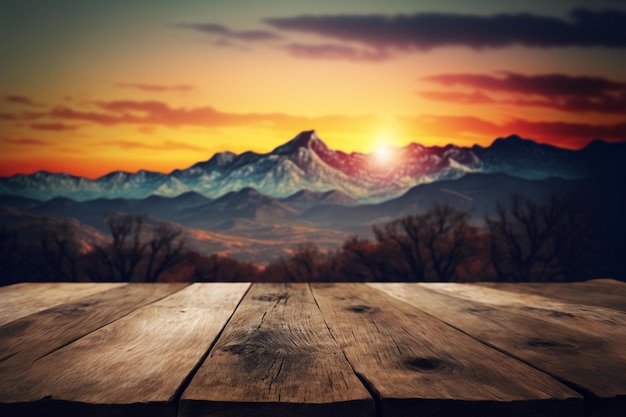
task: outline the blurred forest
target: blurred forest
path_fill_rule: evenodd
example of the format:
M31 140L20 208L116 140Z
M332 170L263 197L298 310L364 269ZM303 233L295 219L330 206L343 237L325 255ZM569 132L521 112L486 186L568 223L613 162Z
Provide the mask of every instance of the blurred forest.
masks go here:
M370 240L354 236L346 240L341 248L333 251L323 251L311 243L303 243L290 256L279 259L264 268L217 254L205 255L187 249L179 231L166 222L147 227L142 216L116 215L107 219L110 236L108 243L85 250L77 241L70 225L55 228L44 226L36 241L22 242L19 236L8 228L0 228L0 286L23 281L38 282L62 281L79 282L251 281L286 282L331 281L442 281L565 282L607 277L625 280L624 269L620 258L624 255L624 237L611 232L611 226L584 200L571 197L553 197L548 203L539 203L522 196L514 196L504 204L499 204L495 216L485 218L481 227L469 223L470 212L443 205L435 205L424 213L412 214L373 228L374 239Z

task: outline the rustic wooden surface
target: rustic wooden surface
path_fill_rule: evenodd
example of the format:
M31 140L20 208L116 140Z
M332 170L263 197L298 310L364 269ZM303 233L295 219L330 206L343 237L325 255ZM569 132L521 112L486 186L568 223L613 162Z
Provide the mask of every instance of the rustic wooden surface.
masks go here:
M572 284L247 284L21 284L0 288L0 415L83 416L327 416L625 416L626 407L626 284L609 279Z
M118 283L43 283L35 285L25 283L0 288L0 326L20 318L49 308L59 304L67 303L74 300L78 300L86 296L114 288L126 285Z
M280 414L281 403L289 403L289 412L299 416L364 416L375 417L374 403L368 392L358 379L329 331L308 285L304 284L255 284L248 294L209 356L197 373L182 397L180 416L243 415L255 414L271 416Z

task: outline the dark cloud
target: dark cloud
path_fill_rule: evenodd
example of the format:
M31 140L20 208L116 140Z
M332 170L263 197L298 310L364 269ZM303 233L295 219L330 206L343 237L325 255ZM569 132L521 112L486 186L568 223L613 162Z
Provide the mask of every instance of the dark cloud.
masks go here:
M9 95L5 96L5 101L9 103L16 104L26 105L27 106L40 107L43 105L40 103L36 102L29 98L24 96L18 95Z
M337 44L313 44L289 43L283 47L293 56L300 58L307 58L331 60L340 60L363 61L376 62L389 58L388 53L383 50L366 50L345 45Z
M509 72L503 72L501 76L459 73L455 74L441 74L423 78L446 87L469 87L477 90L473 93L423 91L418 94L430 99L467 104L474 104L493 103L522 106L547 107L569 112L581 112L622 113L626 110L626 83L601 77L581 76L572 76L563 74L525 75ZM510 93L514 95L515 99L495 99L484 94L485 91L501 93Z
M123 88L128 88L151 92L188 92L193 90L195 88L191 85L185 84L171 85L145 84L141 83L118 83L117 86Z
M573 76L562 74L525 75L511 72L502 72L503 76L499 77L489 75L458 73L460 74L442 74L422 78L445 86L454 86L459 85L497 91L501 91L540 95L548 98L558 96L597 96L612 92L618 92L626 90L626 83L612 80L602 77L580 76Z
M451 46L464 46L477 49L486 48L498 48L516 45L531 47L561 47L576 46L589 47L593 46L626 47L626 11L609 10L605 11L594 11L579 9L571 12L568 19L530 14L500 14L488 16L442 13L418 13L411 15L386 16L382 15L308 15L292 17L264 19L266 23L279 30L296 31L314 34L339 40L359 42L377 48L393 48L427 50L438 47Z
M36 130L57 131L73 131L77 130L79 126L68 125L61 123L35 123L30 125L31 128Z
M193 30L205 34L212 35L244 41L269 41L281 39L281 36L273 32L265 30L250 30L236 31L222 25L213 23L181 23L174 26L177 28Z

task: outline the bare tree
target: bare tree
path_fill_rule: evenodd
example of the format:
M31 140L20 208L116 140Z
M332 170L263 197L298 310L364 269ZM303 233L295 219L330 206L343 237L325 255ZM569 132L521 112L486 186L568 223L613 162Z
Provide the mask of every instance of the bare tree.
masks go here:
M312 243L308 242L299 245L293 255L287 259L283 259L281 263L284 269L288 281L297 282L317 281L319 277L319 268L323 260L323 255L317 246Z
M450 206L435 204L432 209L422 214L409 215L386 224L383 228L374 227L374 232L377 240L382 244L390 242L400 249L400 253L408 266L413 279L417 281L449 281L456 277L457 267L465 260L469 253L469 239L477 231L468 224L470 211L460 211Z
M146 251L146 244L142 242L141 237L143 226L143 218L140 216L136 216L128 214L111 215L107 220L112 239L111 244L105 247L95 246L92 256L92 264L90 270L92 277L99 281L117 281L128 282L132 280L136 269L143 258Z
M57 281L77 281L78 277L77 262L79 258L79 252L77 247L75 231L69 223L65 222L56 230L51 227L47 219L45 219L41 236L39 242L39 253L42 271L50 275L45 279Z
M606 250L597 234L596 223L593 212L584 199L571 196L558 196L554 195L547 202L541 203L519 196L513 196L507 207L498 204L496 218L487 218L487 225L492 235L491 256L498 279L508 281L569 281L587 279L602 270L601 253Z
M564 212L562 205L554 198L547 204L540 204L526 197L516 195L511 197L510 203L507 208L498 203L496 219L487 217L486 222L493 237L491 248L492 261L499 280L516 281L545 280L548 276L556 258L556 243L555 238L560 219Z
M149 253L145 276L145 282L156 282L162 273L183 261L184 240L180 237L182 231L171 226L167 223L163 222L159 222L154 229L152 238L148 243Z
M217 281L228 282L245 282L256 281L258 274L258 270L253 264L236 260L226 256L220 256L216 254L212 254L208 256L201 255L195 252L186 252L187 261L194 266L192 280L200 282L213 282Z
M184 241L181 237L182 231L165 222L160 222L155 225L150 236L145 226L143 217L127 214L110 216L107 220L111 236L111 243L106 246L95 246L91 256L91 266L89 270L92 277L99 281L122 281L126 282L135 281L156 282L163 273L182 262L184 258Z

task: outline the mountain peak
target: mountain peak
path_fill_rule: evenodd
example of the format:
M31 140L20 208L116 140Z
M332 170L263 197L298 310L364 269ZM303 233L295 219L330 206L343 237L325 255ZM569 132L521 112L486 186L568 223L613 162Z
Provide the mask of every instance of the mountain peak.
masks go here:
M284 155L296 152L299 148L316 149L327 149L327 148L323 141L319 138L314 130L307 130L300 133L290 141L276 148L272 152L272 154Z
M512 134L505 138L500 137L494 140L491 146L505 145L516 146L522 144L527 144L536 143L534 140L528 139L523 138L516 134Z

